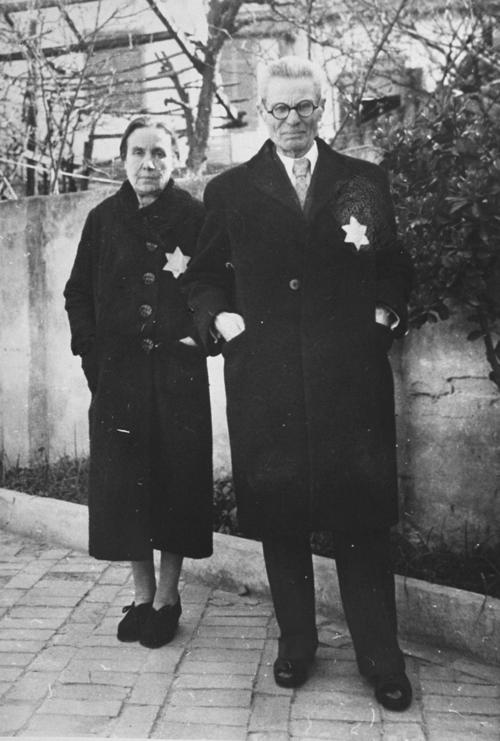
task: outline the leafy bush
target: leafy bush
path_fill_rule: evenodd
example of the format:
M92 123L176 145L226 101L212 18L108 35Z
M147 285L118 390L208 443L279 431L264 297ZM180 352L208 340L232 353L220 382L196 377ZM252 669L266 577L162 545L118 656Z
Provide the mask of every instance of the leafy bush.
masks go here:
M415 327L449 317L452 310L463 309L472 325L468 340L483 339L491 370L490 379L500 386L500 85L488 82L488 70L482 68L456 78L454 86L439 88L418 113L412 123L390 120L380 126L376 134L376 143L385 153L385 162L392 174L392 186L400 232L416 266L417 279L410 312L410 324Z
M214 488L214 531L225 534L240 535L238 525L236 503L234 493L233 485L231 476L215 481Z

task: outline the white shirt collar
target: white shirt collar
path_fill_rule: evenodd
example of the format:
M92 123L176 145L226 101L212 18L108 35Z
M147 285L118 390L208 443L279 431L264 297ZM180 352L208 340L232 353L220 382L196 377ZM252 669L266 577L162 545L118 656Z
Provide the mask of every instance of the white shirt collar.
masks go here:
M310 171L312 176L318 157L318 149L316 141L313 141L311 148L300 158L307 158L310 163ZM295 177L293 173L293 168L294 158L282 155L276 148L277 154L286 169L287 174L293 184L295 181Z

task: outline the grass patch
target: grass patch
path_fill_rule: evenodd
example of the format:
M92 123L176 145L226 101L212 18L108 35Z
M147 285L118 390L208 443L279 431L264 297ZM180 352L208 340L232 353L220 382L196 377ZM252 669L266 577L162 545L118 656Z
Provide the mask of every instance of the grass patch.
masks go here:
M463 589L485 595L500 598L500 546L493 547L485 543L470 544L465 536L462 552L457 553L448 548L444 542L440 544L431 539L414 541L396 530L392 534L393 562L397 574L420 579L436 584ZM49 497L87 505L88 459L65 456L53 463L43 462L27 467L16 465L2 472L1 483L3 487L33 495ZM234 535L242 535L238 532L237 515L231 478L216 481L214 487L214 531ZM320 555L334 558L334 549L331 536L327 533L315 533L312 537L313 551Z
M88 458L79 458L64 456L54 463L43 461L27 467L23 467L18 464L2 471L1 482L2 487L15 490L33 495L58 499L81 504L87 504L88 476Z
M395 572L401 576L419 579L435 584L466 590L500 599L500 546L491 547L486 543L469 544L465 538L462 552L453 551L443 542L422 539L416 542L397 530L392 530L391 535L392 556ZM314 552L334 558L334 549L331 536L326 533L312 535L313 548Z

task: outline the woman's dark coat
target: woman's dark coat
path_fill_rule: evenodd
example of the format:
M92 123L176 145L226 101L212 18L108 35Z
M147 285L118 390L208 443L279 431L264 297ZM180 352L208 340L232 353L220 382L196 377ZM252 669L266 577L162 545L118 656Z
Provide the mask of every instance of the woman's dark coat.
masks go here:
M397 486L392 372L386 355L392 339L391 330L374 322L376 305L390 307L401 319L395 335L404 334L407 302L412 269L396 240L392 206L386 176L379 166L336 153L318 139L319 155L304 212L270 140L250 161L215 177L206 188L207 221L200 237L200 248L183 279L201 336L209 348L213 341L213 318L221 311L239 312L245 319L246 331L223 346L233 469L241 529L250 534L260 535L265 527L275 530L325 529L361 531L389 526L397 521ZM353 217L367 229L368 246L350 243L343 228Z
M84 228L71 275L65 289L66 307L70 321L73 353L82 356L82 364L92 395L90 413L89 551L96 558L116 560L146 560L155 548L194 557L205 557L212 553L212 513L211 428L206 358L200 347L188 347L177 340L187 336L198 337L179 284L179 276L171 268L185 269L186 260L192 255L204 214L203 205L170 182L157 201L141 210L129 182L90 212Z

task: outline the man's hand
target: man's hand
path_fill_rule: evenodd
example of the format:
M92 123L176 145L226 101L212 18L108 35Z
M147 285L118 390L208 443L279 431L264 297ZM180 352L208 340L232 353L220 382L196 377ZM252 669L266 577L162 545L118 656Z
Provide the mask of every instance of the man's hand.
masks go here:
M385 307L377 306L375 314L375 321L380 324L384 325L387 327L391 327L391 316L389 311Z
M215 317L214 324L215 329L218 331L225 341L229 341L233 339L244 331L245 325L243 317L237 313L225 312L221 312Z
M392 330L396 328L399 325L400 321L399 317L391 310L384 306L376 306L375 317L376 322L385 326Z

